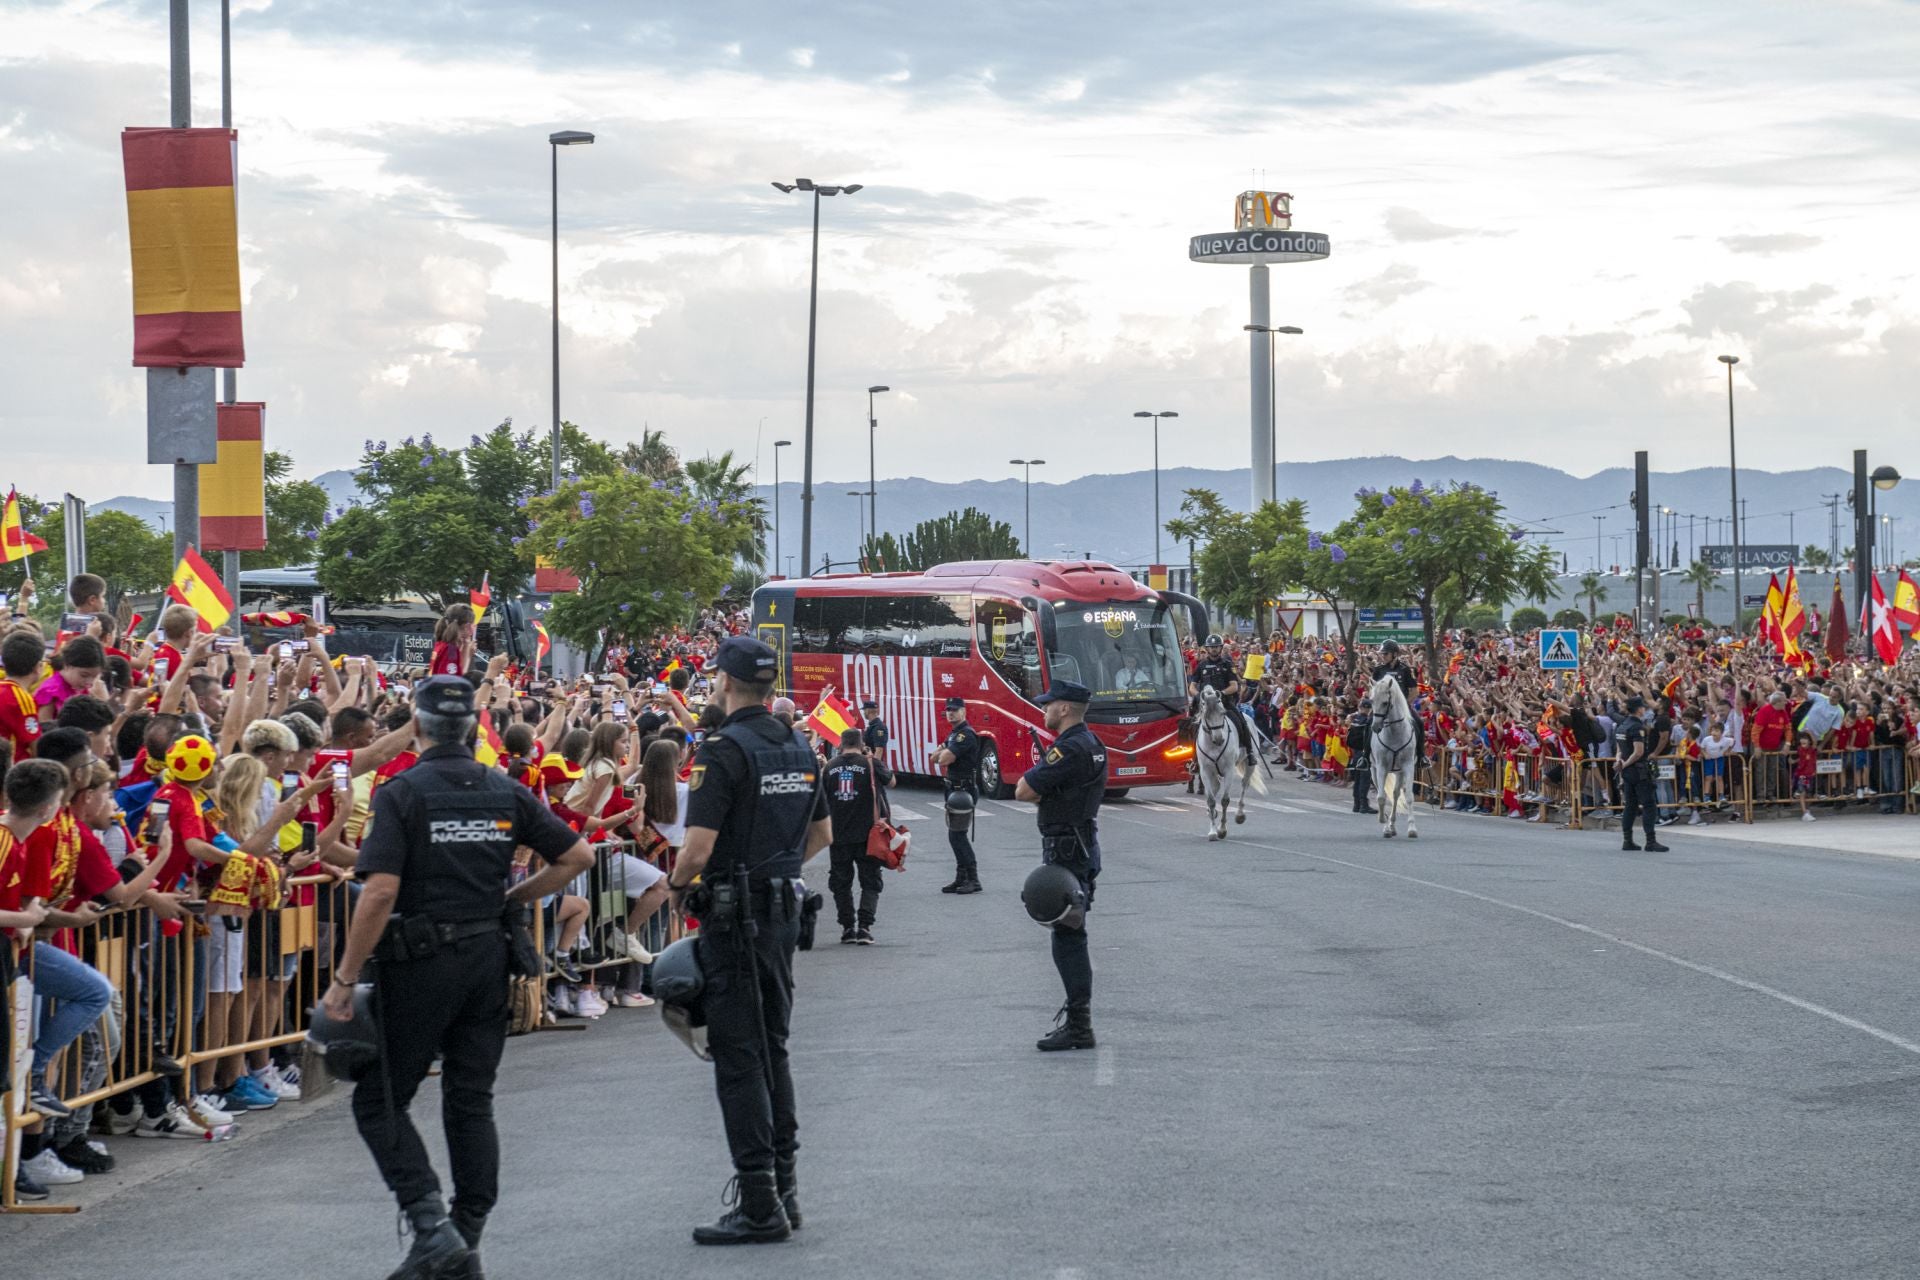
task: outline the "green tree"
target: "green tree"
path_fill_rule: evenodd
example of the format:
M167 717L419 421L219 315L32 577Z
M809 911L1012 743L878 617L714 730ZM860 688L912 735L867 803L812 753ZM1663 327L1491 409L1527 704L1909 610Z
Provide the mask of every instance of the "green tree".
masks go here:
M1809 543L1802 551L1799 557L1799 566L1809 571L1824 571L1833 567L1833 558L1827 550Z
M646 479L672 482L679 480L683 474L680 461L676 451L666 442L664 431L644 428L640 442L626 444L617 456L620 466L641 473Z
M891 533L868 539L861 552L872 570L926 570L936 565L961 561L1019 559L1024 554L1009 523L995 520L973 507L923 521L898 541Z
M739 506L748 513L748 519L737 526L738 541L732 552L745 563L762 564L766 554L766 538L769 528L764 501L752 495L751 464L736 461L730 449L717 457L708 457L687 461L684 466L685 479L697 499Z
M86 520L87 569L106 579L110 591L145 593L161 590L171 580L173 567L171 538L131 514L110 510L90 512ZM47 542L47 551L35 553L25 564L35 573L36 613L50 619L66 607L64 508L56 504L45 504L21 495L22 520L29 532ZM0 566L0 589L16 593L24 578L21 562Z
M329 498L325 490L311 480L290 479L294 460L285 453L270 450L264 457L267 546L263 551L241 553L242 569L273 568L313 562L318 532L327 522Z
M1277 598L1282 591L1299 590L1321 598L1332 608L1343 643L1345 673L1350 679L1357 659L1350 623L1356 605L1372 602L1362 598L1368 586L1358 576L1345 546L1365 536L1352 521L1344 522L1327 535L1307 529L1308 506L1303 500L1291 499L1279 505L1269 504L1249 522L1248 534L1255 539L1273 534L1273 544L1251 555L1253 584L1267 591L1267 599Z
M1304 503L1264 503L1253 513L1238 512L1225 504L1215 492L1205 489L1186 490L1179 516L1167 522L1166 529L1175 539L1195 542L1195 574L1201 595L1235 616L1254 619L1262 637L1270 631L1270 612L1266 604L1288 587L1287 572L1300 568L1284 557L1256 563L1258 554L1278 548L1284 538L1294 535L1306 539Z
M1523 632L1536 630L1546 626L1548 622L1548 616L1543 610L1533 607L1524 607L1513 612L1509 626L1513 632Z
M527 512L535 522L524 549L576 574L581 589L556 597L546 621L553 633L589 649L605 639L646 637L688 622L728 586L742 526L751 520L750 504L698 498L691 489L623 470L566 484L558 492L531 500Z
M1567 608L1559 611L1552 617L1552 625L1561 628L1582 628L1586 623L1588 615L1575 608Z
M1682 576L1682 581L1696 587L1696 596L1697 616L1704 622L1707 617L1705 595L1708 589L1718 584L1718 572L1701 560L1695 560Z
M1581 577L1578 585L1579 593L1586 596L1589 603L1588 616L1598 618L1598 599L1605 592L1606 586L1604 579L1596 572L1588 572Z
M1503 520L1503 508L1496 495L1471 483L1429 489L1416 479L1410 486L1378 491L1366 487L1358 491L1354 522L1369 535L1348 553L1365 598L1372 602L1401 601L1421 608L1428 669L1437 665L1437 634L1454 626L1459 613L1473 602L1503 606L1516 597L1539 601L1551 599L1558 558L1548 546L1524 543L1524 534Z

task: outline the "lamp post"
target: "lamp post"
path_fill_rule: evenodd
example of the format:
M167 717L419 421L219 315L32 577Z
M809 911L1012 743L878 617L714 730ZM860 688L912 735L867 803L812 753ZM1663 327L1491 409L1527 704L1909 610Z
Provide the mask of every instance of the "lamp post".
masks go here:
M594 133L576 130L562 130L550 134L551 180L551 253L552 257L551 332L552 447L551 468L551 488L557 491L561 483L561 418L560 351L558 236L557 157L560 146L591 145L595 139Z
M1161 564L1161 536L1162 530L1160 500L1161 492L1158 457L1158 430L1159 420L1165 418L1176 418L1180 415L1175 411L1136 411L1133 416L1138 419L1153 419L1153 474L1155 543L1154 564Z
M814 403L820 198L855 193L862 189L862 184L821 185L808 178L798 178L793 183L771 182L775 188L787 194L800 190L812 195L812 241L810 274L809 319L803 459L801 566L810 566L814 428Z
M1716 358L1727 367L1727 404L1729 431L1730 486L1730 514L1729 523L1733 573L1734 615L1734 631L1736 636L1745 637L1743 612L1744 604L1740 547L1741 543L1739 522L1740 508L1737 477L1737 446L1735 430L1733 379L1734 366L1740 361L1738 356L1723 354Z
M774 501L774 566L777 570L782 562L780 538L781 534L781 525L780 512L781 508L780 471L780 450L791 446L791 440L775 440L774 445L774 462L775 480L773 497Z
M1868 535L1867 546L1857 560L1857 564L1865 566L1865 574L1856 573L1856 593L1859 599L1856 609L1856 617L1864 617L1870 595L1870 579L1876 572L1875 536L1884 531L1891 541L1891 517L1882 517L1877 520L1870 519L1867 524ZM1889 492L1899 484L1902 477L1894 467L1882 464L1869 475L1871 516L1878 517L1877 502L1879 492ZM1867 644L1871 644L1870 631L1866 636Z
M1272 479L1274 500L1278 501L1276 430L1277 382L1275 344L1271 341L1267 344L1269 355L1269 456L1273 471ZM1243 331L1263 333L1270 335L1302 335L1304 330L1295 326L1284 326L1274 327L1256 324L1243 325Z
M860 524L860 533L857 545L859 552L855 559L862 558L867 538L867 534L864 522L866 514L866 506L863 501L857 505L857 520ZM870 495L870 491L855 490L846 492L857 499L867 499Z
M867 388L869 399L869 438L870 468L868 525L871 536L877 541L877 476L875 464L875 447L874 443L877 427L873 399L874 394L890 391L890 387L883 385L874 385Z
M1010 460L1010 464L1025 467L1025 532L1023 536L1023 547L1030 559L1032 555L1031 524L1031 467L1038 465L1045 465L1045 459L1028 459L1016 458Z

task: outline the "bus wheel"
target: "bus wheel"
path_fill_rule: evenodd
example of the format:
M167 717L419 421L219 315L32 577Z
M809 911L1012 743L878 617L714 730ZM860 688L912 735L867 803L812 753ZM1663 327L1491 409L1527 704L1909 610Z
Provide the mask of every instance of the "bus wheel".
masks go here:
M1111 801L1123 799L1130 793L1131 788L1114 788L1105 790L1104 799Z
M1012 799L1014 789L1003 781L997 747L991 740L982 739L977 770L978 790L984 798L1003 800Z

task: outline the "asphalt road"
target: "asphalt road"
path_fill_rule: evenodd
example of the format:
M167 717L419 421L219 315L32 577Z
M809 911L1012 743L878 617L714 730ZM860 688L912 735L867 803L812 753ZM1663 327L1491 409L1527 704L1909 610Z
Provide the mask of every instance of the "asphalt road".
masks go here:
M1102 815L1106 868L1094 917L1097 1051L1053 1056L1033 1051L1060 1001L1044 935L1016 900L1034 845L1028 810L992 803L980 824L983 895L940 896L951 865L937 823L918 821L911 868L888 879L874 948L823 946L802 960L794 1056L802 1109L804 1231L787 1246L706 1252L688 1243L687 1228L716 1214L728 1169L708 1071L666 1035L651 1011L615 1011L588 1031L523 1037L509 1046L498 1102L507 1144L506 1190L484 1250L490 1277L1000 1277L1910 1277L1920 1273L1920 1011L1913 996L1920 872L1915 862L1669 833L1670 855L1622 854L1615 835L1424 812L1419 842L1386 841L1332 789L1283 780L1224 844L1210 845L1186 797L1139 793ZM59 1277L383 1276L397 1258L392 1211L338 1099L272 1114L223 1147L117 1141L124 1171L88 1182L86 1212L68 1219L0 1220L0 1260L8 1274ZM931 819L935 798L909 790L903 807ZM438 1117L431 1082L415 1113Z

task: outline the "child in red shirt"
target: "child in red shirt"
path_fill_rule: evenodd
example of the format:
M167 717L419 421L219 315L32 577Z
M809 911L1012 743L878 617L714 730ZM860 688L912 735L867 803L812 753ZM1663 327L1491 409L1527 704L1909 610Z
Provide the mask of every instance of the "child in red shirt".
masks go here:
M1818 752L1811 734L1803 730L1797 734L1793 769L1794 793L1798 799L1802 822L1815 821L1808 808L1817 769Z

